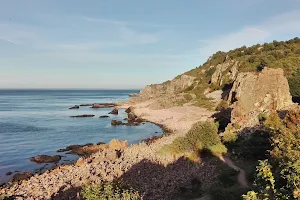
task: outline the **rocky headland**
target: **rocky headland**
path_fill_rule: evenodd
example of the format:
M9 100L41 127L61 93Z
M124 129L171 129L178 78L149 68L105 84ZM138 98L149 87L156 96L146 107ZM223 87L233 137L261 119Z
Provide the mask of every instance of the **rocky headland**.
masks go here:
M128 145L127 141L113 140L108 144L101 144L87 147L96 147L92 153L80 158L74 165L59 166L40 175L34 175L29 179L5 185L0 191L0 195L13 196L17 199L81 199L80 192L86 184L100 184L107 181L119 181L134 188L148 200L181 199L179 194L188 193L196 193L204 199L211 199L206 193L217 195L219 191L210 190L212 185L218 185L223 181L233 177L237 178L226 189L231 189L228 194L233 195L235 190L242 191L241 195L250 187L247 178L247 171L235 165L229 157L218 154L212 158L201 154L198 158L192 159L183 155L161 154L160 150L166 146L171 144L178 138L183 138L195 123L208 121L216 124L222 140L226 146L229 142L246 141L249 134L259 131L260 135L267 131L263 123L270 114L279 112L282 120L287 116L295 120L291 115L287 114L289 110L298 110L298 105L293 103L289 85L291 74L283 69L278 69L271 64L261 62L254 65L245 63L245 59L249 60L248 54L244 56L246 49L238 49L227 53L219 52L214 55L202 66L192 70L164 83L146 86L139 94L133 94L129 102L87 105L93 108L114 107L125 108L128 115L128 125L148 121L159 125L167 131L163 136L145 140L138 144ZM236 177L233 171L221 179L220 161L226 163L229 168L237 171ZM237 148L227 154L230 156L244 160L237 152L241 150ZM112 121L112 125L123 125L122 121ZM253 47L253 51L262 52L264 48ZM119 114L115 108L110 114ZM243 142L239 148L246 146ZM257 159L250 164L258 163ZM221 192L227 192L222 187ZM229 150L234 147L228 145Z

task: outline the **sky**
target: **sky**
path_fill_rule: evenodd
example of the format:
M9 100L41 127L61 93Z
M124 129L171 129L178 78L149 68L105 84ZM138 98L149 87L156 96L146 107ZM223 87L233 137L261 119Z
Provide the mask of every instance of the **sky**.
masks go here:
M149 84L163 82L202 64L216 51L227 51L244 45L248 46L275 40L280 41L300 37L300 0L187 0L183 1L165 0L63 0L0 0L0 88L52 88L125 89L140 89Z

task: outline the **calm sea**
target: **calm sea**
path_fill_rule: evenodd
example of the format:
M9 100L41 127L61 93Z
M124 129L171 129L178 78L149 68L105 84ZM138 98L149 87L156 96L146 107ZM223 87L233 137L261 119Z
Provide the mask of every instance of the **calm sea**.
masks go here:
M128 100L128 94L139 92L131 90L0 90L0 183L8 180L12 176L6 176L5 173L9 171L27 171L34 172L34 170L45 166L42 164L36 164L29 161L30 157L42 154L51 155L60 155L64 156L61 162L68 160L74 160L78 156L61 153L57 153L56 150L74 144L80 144L104 142L108 142L114 138L126 140L130 143L135 143L152 136L162 134L162 130L155 125L148 123L135 127L124 126L112 127L110 123L112 119L116 119L121 120L127 116L123 109L118 116L110 115L110 118L99 119L99 116L105 115L113 109L109 108L99 109L94 109L87 107L80 107L80 109L69 110L68 108L74 105L93 103L118 102ZM97 115L92 118L70 118L71 115L92 114ZM46 166L51 168L51 165Z

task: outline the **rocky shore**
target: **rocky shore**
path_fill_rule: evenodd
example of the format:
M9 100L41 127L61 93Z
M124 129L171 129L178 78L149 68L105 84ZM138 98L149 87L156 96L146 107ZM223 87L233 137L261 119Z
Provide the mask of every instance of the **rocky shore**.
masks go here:
M28 180L18 182L18 183L7 185L0 190L0 195L13 196L17 199L80 199L79 192L86 183L100 183L103 181L119 180L137 189L147 199L169 199L179 191L183 187L189 187L193 181L205 182L208 188L214 178L215 165L211 162L192 163L184 158L176 158L172 156L160 155L157 153L163 146L172 142L177 137L186 133L195 122L207 120L213 113L205 109L193 106L174 107L169 109L153 110L147 106L151 104L151 100L146 102L133 104L125 103L120 106L122 108L130 108L129 113L132 112L137 117L160 125L172 132L161 138L157 137L151 142L143 142L127 147L126 142L115 140L108 144L102 149L97 149L97 152L85 158L81 158L73 165L60 166L53 170L47 171L41 175L35 175Z

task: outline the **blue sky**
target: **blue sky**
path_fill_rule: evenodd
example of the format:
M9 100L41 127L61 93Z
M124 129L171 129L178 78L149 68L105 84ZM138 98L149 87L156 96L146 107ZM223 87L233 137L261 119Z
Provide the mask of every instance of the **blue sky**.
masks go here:
M209 1L195 0L178 1L170 0L91 0L87 1L77 0L0 0L0 88L141 88L147 84L163 82L204 63L210 55L219 50L226 51L237 47L276 40L285 40L300 36L300 0L213 0Z

